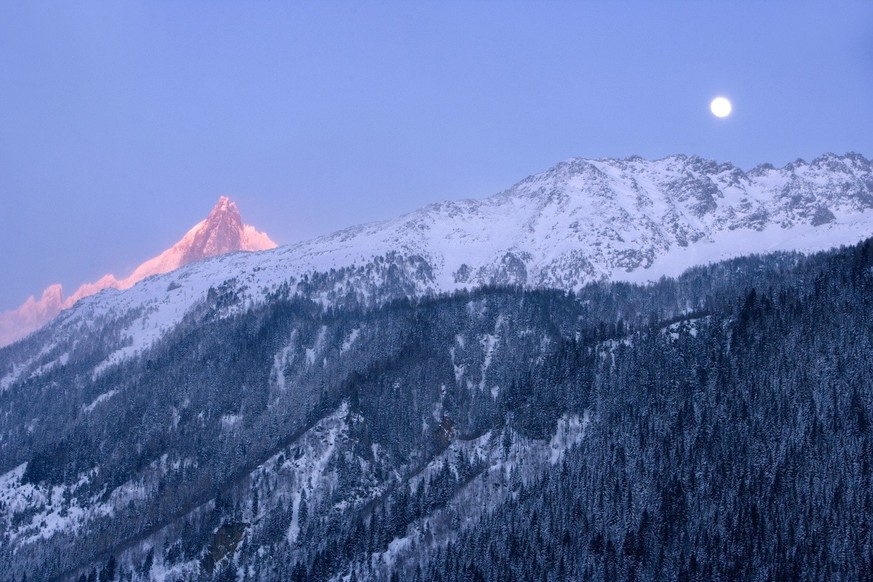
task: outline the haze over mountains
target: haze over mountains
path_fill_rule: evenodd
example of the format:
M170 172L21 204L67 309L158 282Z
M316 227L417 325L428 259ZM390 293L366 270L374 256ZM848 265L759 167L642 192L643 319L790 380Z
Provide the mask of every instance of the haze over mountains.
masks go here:
M7 345L37 329L82 298L92 295L104 289L127 289L147 277L168 272L190 263L210 257L237 251L259 251L273 248L277 245L265 234L242 222L241 216L235 203L225 196L221 196L218 202L206 218L195 225L176 243L168 249L138 266L129 276L120 279L110 273L95 282L82 284L72 295L64 297L62 286L57 283L46 288L39 299L32 296L17 309L0 313L0 346Z

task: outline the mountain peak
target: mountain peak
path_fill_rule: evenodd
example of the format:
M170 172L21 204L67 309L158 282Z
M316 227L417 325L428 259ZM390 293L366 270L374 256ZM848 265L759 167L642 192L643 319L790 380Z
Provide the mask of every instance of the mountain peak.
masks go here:
M183 257L179 266L205 258L242 250L250 250L245 248L244 239L245 226L242 221L240 213L236 204L226 196L221 196L205 220L193 228L193 236L189 241L187 235L178 244L183 246Z
M277 246L268 235L243 222L237 204L223 194L205 219L195 225L174 245L157 256L142 263L127 278L119 279L111 274L105 275L97 281L83 284L69 297L63 298L61 286L56 284L49 287L39 300L31 297L17 309L0 313L0 348L39 328L53 318L62 310L72 306L79 300L107 288L126 289L147 277L168 272L196 261L232 252L268 250Z
M193 262L216 256L239 251L253 251L268 250L277 246L268 236L249 225L244 224L237 205L228 196L221 196L205 220L198 223L187 232L183 238L162 254L140 265L130 277L131 281L125 288L148 276L167 272Z
M240 214L237 205L228 197L223 195L219 197L217 202L210 212L208 216L207 220L213 219L222 215L230 215L240 217Z

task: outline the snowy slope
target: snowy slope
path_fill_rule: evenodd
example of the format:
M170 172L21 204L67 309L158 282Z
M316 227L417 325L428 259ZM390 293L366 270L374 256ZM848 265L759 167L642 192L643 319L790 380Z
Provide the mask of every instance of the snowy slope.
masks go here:
M281 287L329 304L351 295L364 302L498 284L575 289L589 282L613 279L643 282L678 273L690 266L748 254L782 250L815 251L851 243L873 234L873 164L862 156L827 154L809 163L798 161L779 169L766 165L745 172L735 166L682 155L651 161L640 159L567 160L490 198L434 204L392 220L354 227L317 239L264 252L228 254L189 265L170 273L144 279L128 290L109 289L81 301L54 321L44 341L57 345L123 316L131 321L122 334L125 343L102 366L109 366L142 350L175 326L194 305L205 300L210 289L226 284L239 300L230 311L264 301ZM19 364L15 378L28 367ZM328 273L320 278L311 278L314 273ZM13 381L11 373L0 383Z

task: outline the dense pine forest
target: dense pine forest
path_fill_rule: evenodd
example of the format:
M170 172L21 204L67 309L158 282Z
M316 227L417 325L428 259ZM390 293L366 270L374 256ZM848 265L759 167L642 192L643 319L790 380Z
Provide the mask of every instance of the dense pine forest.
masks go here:
M871 446L873 411L873 246L873 241L809 257L792 254L754 256L699 268L652 285L594 284L575 292L495 288L417 299L403 298L404 281L385 278L388 304L325 306L288 287L266 303L226 315L239 298L235 280L215 289L175 332L123 365L95 374L119 334L112 327L79 342L64 363L33 379L21 379L0 394L0 578L14 580L368 580L459 581L864 579L873 568ZM0 370L10 370L20 344L0 351ZM304 282L311 287L334 285L327 275Z

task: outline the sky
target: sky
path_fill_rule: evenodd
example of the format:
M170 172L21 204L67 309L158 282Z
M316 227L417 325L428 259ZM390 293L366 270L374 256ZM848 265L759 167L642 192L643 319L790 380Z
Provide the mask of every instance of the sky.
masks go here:
M440 200L486 197L570 157L661 157L678 153L695 154L748 169L765 162L779 166L799 158L853 151L873 158L873 1L739 1L415 2L316 2L242 1L54 2L0 0L0 310L13 308L52 283L63 283L66 293L109 272L122 276L175 242L225 194L237 201L244 219L284 245L356 224L390 218ZM709 101L719 94L731 99L732 116L718 120L709 111Z

